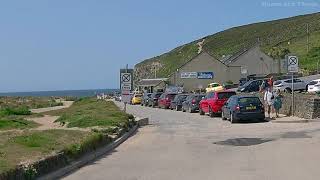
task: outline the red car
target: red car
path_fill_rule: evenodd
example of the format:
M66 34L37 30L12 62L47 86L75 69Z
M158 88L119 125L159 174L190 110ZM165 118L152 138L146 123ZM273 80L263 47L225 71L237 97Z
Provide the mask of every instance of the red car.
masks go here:
M158 100L158 107L161 108L168 109L170 107L171 103L171 102L175 97L178 94L167 93L165 93L161 95Z
M225 103L231 96L236 95L236 92L232 91L221 91L217 92L210 92L205 96L203 100L200 101L199 108L200 115L205 115L203 114L207 113L211 116L209 117L213 117L217 114L220 114Z

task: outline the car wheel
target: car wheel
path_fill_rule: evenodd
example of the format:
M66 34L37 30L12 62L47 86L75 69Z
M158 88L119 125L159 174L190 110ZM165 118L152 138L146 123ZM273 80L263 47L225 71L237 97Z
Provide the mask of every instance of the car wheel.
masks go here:
M224 120L224 121L228 119L224 116L224 112L222 110L221 118L222 116L222 120Z
M234 117L233 113L230 113L230 121L232 124L237 123L237 122Z
M215 118L215 113L213 112L211 107L209 107L209 116L213 118L214 116Z
M176 111L179 111L179 107L177 105L175 108Z
M205 115L204 110L203 112L202 108L199 107L199 113L201 116Z
M185 108L183 106L182 108L182 112L186 112Z
M189 107L188 110L189 113L193 113L193 111L191 107Z

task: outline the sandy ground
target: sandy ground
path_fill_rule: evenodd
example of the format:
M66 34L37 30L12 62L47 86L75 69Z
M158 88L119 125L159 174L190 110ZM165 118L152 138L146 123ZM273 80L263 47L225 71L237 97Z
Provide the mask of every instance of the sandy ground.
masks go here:
M26 119L32 121L33 121L39 124L40 124L40 126L34 129L39 130L58 129L70 129L72 128L67 128L59 123L55 123L55 121L60 117L58 116L52 116L46 115L43 117L32 118ZM49 111L62 109L70 107L73 103L73 101L62 101L64 105L62 106L51 107L45 108L36 109L32 109L31 112L36 113L40 113L47 112ZM76 129L75 127L74 129Z
M34 113L41 113L50 111L62 109L70 107L73 103L73 101L62 101L64 105L63 106L59 106L44 108L35 109L31 109L31 112Z

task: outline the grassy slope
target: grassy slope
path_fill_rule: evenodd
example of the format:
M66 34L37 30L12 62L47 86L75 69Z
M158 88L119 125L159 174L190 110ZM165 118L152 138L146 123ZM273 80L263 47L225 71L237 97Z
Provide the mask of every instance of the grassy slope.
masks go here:
M68 123L68 127L79 127L81 128L98 126L107 127L112 126L116 126L120 124L125 124L129 120L128 115L121 111L119 109L113 102L109 101L109 102L102 100L97 100L93 98L88 98L76 102L69 108L55 111L47 112L45 114L62 116L57 121L62 122Z
M9 120L0 120L0 173L4 172L13 168L19 163L27 161L33 161L56 152L64 151L70 159L79 157L83 153L92 151L94 149L111 141L106 135L114 134L120 132L113 132L105 131L101 132L69 130L63 130L59 129L39 131L27 129L36 126L36 124L32 122L28 122L24 120L15 121ZM99 101L98 100L91 98L76 101L71 107L66 109L48 112L48 114L57 115L63 115L60 121L65 121L70 123L69 126L84 127L98 126L107 127L113 126L122 127L128 127L129 116L121 111L113 102ZM9 129L24 129L17 131L2 131ZM11 116L4 116L0 118L6 119L11 118Z
M262 44L262 49L267 53L272 46L287 46L289 40L291 43L290 47L291 52L297 53L299 55L306 56L306 27L306 23L310 23L310 31L314 41L310 46L319 46L319 43L316 43L319 39L320 23L320 13L300 16L279 20L248 25L229 29L204 38L206 39L204 46L206 50L219 59L224 55L228 55L233 54L240 50L248 47L257 42L258 37ZM175 69L183 64L197 54L197 47L196 42L201 41L197 39L197 41L184 45L173 50L168 53L144 61L136 65L137 68L142 67L147 63L155 61L159 61L165 66L158 72L159 76L165 77L172 73ZM303 68L310 68L314 62L309 62L303 57L301 57Z
M0 141L0 173L10 169L19 163L25 161L38 159L55 151L60 151L66 148L71 144L79 143L83 139L89 135L89 133L80 131L62 130L45 130L47 131L42 131L4 132L0 133L1 138Z

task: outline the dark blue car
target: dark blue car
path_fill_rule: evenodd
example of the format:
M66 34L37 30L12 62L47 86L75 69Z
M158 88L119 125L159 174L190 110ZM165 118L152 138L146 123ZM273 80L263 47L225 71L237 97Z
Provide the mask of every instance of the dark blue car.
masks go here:
M265 112L264 107L262 103L258 97L254 96L235 95L235 96L230 97L230 98L225 104L222 108L222 119L225 120L229 119L231 123L236 123L242 120L263 121L265 120Z
M189 94L179 94L176 96L175 97L173 101L171 101L170 108L171 110L175 109L176 111L180 111L182 108L182 104L186 99L188 95Z

